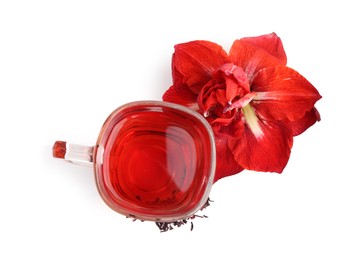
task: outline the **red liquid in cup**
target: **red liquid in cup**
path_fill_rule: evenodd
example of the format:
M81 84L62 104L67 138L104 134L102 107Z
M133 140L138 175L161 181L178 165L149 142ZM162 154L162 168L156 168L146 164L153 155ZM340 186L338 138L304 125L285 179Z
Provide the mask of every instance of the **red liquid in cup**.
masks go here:
M113 114L111 119L105 125L99 141L99 146L103 146L103 164L97 170L96 176L99 189L105 201L116 211L135 217L153 220L179 219L188 216L198 210L206 201L212 181L212 160L214 152L212 148L212 139L206 127L196 116L168 107L161 107L150 105L140 105L134 108L129 108Z

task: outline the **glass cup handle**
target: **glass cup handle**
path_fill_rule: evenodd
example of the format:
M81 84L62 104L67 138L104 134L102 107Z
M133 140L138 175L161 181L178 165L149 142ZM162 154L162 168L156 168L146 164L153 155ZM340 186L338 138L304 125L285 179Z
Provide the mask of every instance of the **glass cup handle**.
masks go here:
M64 141L56 141L53 146L52 150L53 154L53 157L56 158L63 159L69 162L79 165L87 166L89 167L93 166L93 153L94 147L92 146L87 146L74 144L70 144Z

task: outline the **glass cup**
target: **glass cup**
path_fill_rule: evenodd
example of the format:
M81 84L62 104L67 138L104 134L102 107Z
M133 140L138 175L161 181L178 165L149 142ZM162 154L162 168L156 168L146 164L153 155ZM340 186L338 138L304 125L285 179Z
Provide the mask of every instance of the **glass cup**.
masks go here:
M74 163L93 166L97 188L101 196L108 206L117 212L126 216L142 220L161 222L171 222L186 219L192 216L206 204L214 178L216 159L214 135L209 123L198 113L186 107L172 103L157 101L139 101L123 105L111 113L105 122L101 130L95 146L82 146L60 141L55 142L52 155L56 158L61 158Z

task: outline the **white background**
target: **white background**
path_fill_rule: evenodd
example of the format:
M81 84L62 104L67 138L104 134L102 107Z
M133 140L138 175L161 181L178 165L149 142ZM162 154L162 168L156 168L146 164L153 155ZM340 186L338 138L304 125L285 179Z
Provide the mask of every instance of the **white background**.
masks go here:
M252 1L205 0L151 1L17 1L0 1L0 94L1 136L0 163L0 259L261 259L357 259L357 230L356 109L356 15L353 1ZM161 233L153 223L133 222L110 210L101 200L97 193L91 169L70 164L51 158L51 146L55 140L65 140L80 144L93 145L106 116L119 105L135 100L152 99L160 100L162 94L171 83L171 58L174 44L198 39L209 40L220 44L228 51L234 39L265 34L274 31L281 37L288 56L288 65L301 73L318 89L323 97L317 105L323 120L295 139L291 158L283 174L250 172L246 171L220 181L214 185L211 195L214 202L204 213L210 218L195 220L192 233L189 225L167 233Z

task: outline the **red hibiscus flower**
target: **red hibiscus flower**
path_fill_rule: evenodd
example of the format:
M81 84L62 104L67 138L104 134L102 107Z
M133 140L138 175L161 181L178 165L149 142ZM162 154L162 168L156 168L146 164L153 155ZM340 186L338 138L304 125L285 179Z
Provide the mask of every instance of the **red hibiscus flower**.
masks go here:
M194 41L176 45L172 60L173 84L163 95L163 100L184 105L196 110L204 116L212 126L215 134L217 150L217 167L215 180L237 173L245 169L281 173L287 164L293 143L293 136L299 135L321 118L314 105L321 97L313 85L297 72L286 66L287 60L281 39L273 33L257 37L243 38L235 41L228 54L217 44L207 41Z

